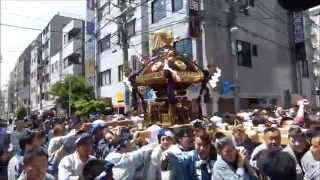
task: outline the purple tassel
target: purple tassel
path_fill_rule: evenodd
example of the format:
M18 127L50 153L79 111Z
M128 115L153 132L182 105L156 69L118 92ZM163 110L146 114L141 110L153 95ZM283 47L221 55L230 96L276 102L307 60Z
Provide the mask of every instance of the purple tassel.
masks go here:
M132 105L134 110L136 111L138 109L137 96L137 95L139 96L142 103L142 107L145 114L146 112L146 107L143 97L139 92L136 84L136 77L141 71L137 72L136 72L129 75L128 79L132 87L132 95L131 93L132 101Z
M174 105L175 105L177 101L176 99L175 92L175 83L171 73L169 70L164 70L164 74L167 79L168 83L167 82L167 87L168 103Z

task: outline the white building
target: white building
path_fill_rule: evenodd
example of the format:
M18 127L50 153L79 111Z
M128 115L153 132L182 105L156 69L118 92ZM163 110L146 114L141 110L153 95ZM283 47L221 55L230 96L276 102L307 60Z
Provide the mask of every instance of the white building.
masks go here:
M56 54L62 50L63 44L63 29L68 23L72 21L72 19L74 18L57 15L55 15L50 21L46 27L41 34L42 51L41 68L41 80L39 83L41 98L40 105L42 106L41 111L43 112L48 111L53 108L54 108L55 104L54 104L52 99L49 94L49 90L51 85L50 79L51 65L50 67L51 59L51 58L55 56L60 56Z
M210 0L142 0L129 3L135 10L127 25L128 35L131 36L129 43L129 59L139 59L141 55L149 55L149 34L156 31L170 31L181 40L174 43L176 50L180 53L195 61L205 69L212 71L218 65L222 70L221 81L229 81L232 85L235 81L239 86L240 108L247 108L255 105L276 103L283 106L285 99L285 94L299 93L296 84L296 66L302 67L304 65L296 65L293 61L294 52L290 51L291 30L289 25L290 14L279 6L276 0L265 1L249 1L245 0L235 1L233 5L236 17L233 23L234 27L228 27L228 13L231 9L225 0L214 1ZM125 92L123 83L121 82L122 66L123 62L121 49L118 44L119 40L117 35L118 25L111 20L119 15L119 9L114 6L115 2L107 0L98 0L96 13L97 17L97 24L96 28L98 45L96 58L99 75L98 80L99 87L97 91L99 96L112 98L113 105L118 103L117 97ZM234 96L232 91L220 96L218 91L212 91L213 103L207 107L209 114L215 111L233 111ZM199 87L195 87L193 95L198 93ZM268 15L276 17L267 19ZM232 55L231 47L234 47Z
M61 53L62 55L61 51L60 51L55 54L55 55L51 57L50 62L50 86L51 86L56 83L60 81L62 77L62 73L61 60L61 56L62 58Z
M63 76L68 75L80 75L78 76L84 75L84 52L85 54L84 47L84 22L85 21L81 20L74 19L66 25L63 29L63 36L62 41L63 39L62 48L62 74Z
M40 87L39 85L41 80L41 55L42 57L41 50L41 35L39 35L36 40L33 41L33 44L31 52L30 75L30 105L31 113L39 111L41 109L40 102L41 98Z
M111 98L115 107L124 107L125 87L123 81L124 76L122 50L120 46L120 42L118 28L118 24L114 22L110 21L110 19L115 19L120 13L119 9L113 6L110 1L102 0L97 0L97 21L96 32L98 32L97 41L97 53L96 60L98 75L98 84L97 93L99 98ZM130 39L130 48L128 49L129 59L129 64L133 69L137 69L139 56L148 53L148 39L140 33L145 29L143 22L147 23L149 18L142 13L147 12L142 10L146 7L141 6L136 8L132 13L132 17L128 21L127 28L128 36Z
M304 16L307 21L305 22L309 22L308 27L310 28L306 28L306 36L307 36L306 40L306 44L309 43L306 47L307 54L307 58L313 63L310 63L312 71L311 73L313 76L313 89L312 89L315 101L316 106L320 108L320 28L319 30L320 22L320 7L316 7L311 9L310 8L309 12L305 12Z
M3 119L8 120L9 118L9 109L8 104L9 106L8 99L8 85L4 85L6 86L2 87L1 96L1 102L0 100L1 104L0 109L1 111L0 116L1 114L0 118Z

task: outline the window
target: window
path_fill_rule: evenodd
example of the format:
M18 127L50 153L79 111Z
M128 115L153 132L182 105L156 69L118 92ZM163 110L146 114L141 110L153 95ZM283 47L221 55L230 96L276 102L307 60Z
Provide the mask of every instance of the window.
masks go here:
M80 54L73 54L69 56L65 59L64 60L64 68L65 68L71 65L76 64L80 64Z
M172 11L175 12L182 9L183 7L183 0L172 0Z
M257 45L252 45L252 56L253 56L257 57L258 55L258 49Z
M98 8L97 13L98 22L100 22L103 18L104 17L109 14L110 14L110 4L111 6L110 0L107 0L107 2L103 2L105 3L100 7Z
M100 8L106 4L107 3L111 1L109 0L96 0L97 4L97 7Z
M174 45L176 50L176 51L182 55L190 59L191 60L193 59L192 46L192 39L190 38L186 38L188 39L183 39L177 42L176 41Z
M105 71L98 73L100 74L99 77L99 82L100 86L103 86L111 84L111 69L109 69Z
M166 5L165 1L167 0L154 0L152 3L152 22L155 23L159 21L163 18L166 17Z
M58 72L59 70L59 62L56 62L55 64L55 68Z
M200 11L200 2L201 4L200 0L189 0L189 11L191 12L188 12L192 15L196 12Z
M103 15L103 10L105 9L98 9L97 12L97 19L99 23L102 19Z
M238 61L238 65L244 66L247 67L252 67L251 52L251 44L247 42L241 41L237 41L237 49Z
M136 20L135 19L131 21L126 24L126 28L128 37L129 38L135 35L135 26Z
M248 0L249 2L248 1L249 6L254 7L255 5L255 0Z
M49 47L49 41L48 40L42 45L43 47L43 49L45 49Z
M66 34L68 33L64 34L63 41L64 39L64 44L67 44L68 40L68 34Z
M77 28L75 28L69 32L68 33L67 38L68 36L68 41L70 41L75 38L77 38L77 37L81 31L81 29Z
M46 101L49 100L49 96L46 92L44 95L44 98Z
M110 48L110 40L111 34L109 34L103 38L102 39L98 41L98 46L100 54L101 53Z
M118 68L118 80L119 82L123 81L124 72L123 71L123 65L119 65Z

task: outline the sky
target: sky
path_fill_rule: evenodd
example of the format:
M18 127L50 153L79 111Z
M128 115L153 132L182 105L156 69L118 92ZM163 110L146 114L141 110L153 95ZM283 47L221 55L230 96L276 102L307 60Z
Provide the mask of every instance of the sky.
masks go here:
M49 22L54 15L60 13L60 15L67 16L84 19L85 15L86 0L0 0L1 4L0 16L1 18L1 51L2 57L1 80L1 86L4 87L8 82L10 73L13 69L16 63L19 56L23 51L41 32L40 30L44 28ZM39 30L31 30L20 28L10 27L6 25L19 26L36 29L41 29Z

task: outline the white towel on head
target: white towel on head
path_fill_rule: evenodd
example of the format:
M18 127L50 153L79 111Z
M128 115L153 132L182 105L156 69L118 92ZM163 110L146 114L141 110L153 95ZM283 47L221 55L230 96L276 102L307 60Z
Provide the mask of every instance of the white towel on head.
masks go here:
M153 124L155 125L150 126L147 130L147 131L151 132L150 135L150 142L148 143L158 143L158 134L161 128L157 125Z

